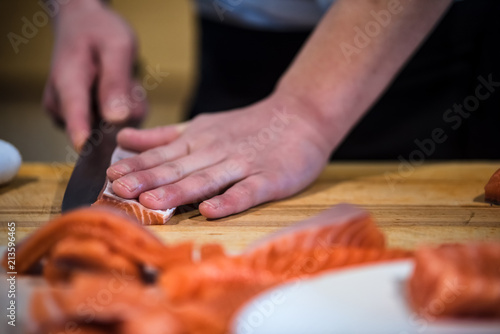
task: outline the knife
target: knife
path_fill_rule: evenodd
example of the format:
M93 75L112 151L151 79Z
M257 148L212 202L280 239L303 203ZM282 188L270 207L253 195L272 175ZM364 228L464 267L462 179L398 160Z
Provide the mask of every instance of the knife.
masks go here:
M100 116L96 90L94 89L91 109L93 118L92 128L89 137L82 148L73 170L63 197L61 210L63 213L69 210L84 206L89 206L95 202L104 185L106 178L106 171L110 164L112 154L117 145L116 138L119 131L126 127L138 127L140 123L140 119L130 119L122 123L117 124L104 121Z
M126 127L137 127L141 124L141 119L131 119L119 124L114 124L106 122L100 117L98 100L97 87L93 85L92 90L92 99L91 108L93 119L91 134L82 148L72 173L63 197L62 205L61 209L63 213L69 210L84 206L89 206L95 202L104 185L106 178L106 171L110 164L112 154L117 145L116 138L119 131ZM141 68L140 63L136 61L132 67L132 75L137 78Z
M81 151L72 173L65 192L62 203L62 213L82 206L89 206L96 201L99 194L104 185L106 177L106 170L110 164L111 156L116 146L116 134L126 125L111 124L100 120L95 122L92 128L90 137L88 138Z

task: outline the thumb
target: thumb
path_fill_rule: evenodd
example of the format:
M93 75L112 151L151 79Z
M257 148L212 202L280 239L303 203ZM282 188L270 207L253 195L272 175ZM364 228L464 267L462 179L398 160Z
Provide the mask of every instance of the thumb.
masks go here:
M151 129L139 130L131 128L125 128L118 133L117 138L118 145L126 149L141 152L160 146L169 144L179 138L186 127L188 123L181 123L172 125L153 128Z

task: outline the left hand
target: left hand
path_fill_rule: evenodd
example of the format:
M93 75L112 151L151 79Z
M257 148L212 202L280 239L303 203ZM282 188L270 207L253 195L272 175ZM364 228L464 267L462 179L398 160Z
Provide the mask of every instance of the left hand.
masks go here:
M202 201L199 207L200 213L209 218L217 218L240 212L259 204L293 195L311 183L323 169L334 146L326 140L331 136L331 130L325 127L308 104L293 98L274 95L251 106L226 112L200 115L190 122L144 130L124 129L118 135L118 144L125 149L143 152L137 156L117 162L108 169L107 175L113 181L113 190L120 196L126 198L138 198L143 205L152 209L165 209L185 204Z

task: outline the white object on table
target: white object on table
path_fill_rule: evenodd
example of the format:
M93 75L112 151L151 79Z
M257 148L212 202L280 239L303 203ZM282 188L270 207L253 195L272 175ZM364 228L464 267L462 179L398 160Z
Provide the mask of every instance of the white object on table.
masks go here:
M288 283L261 294L245 305L235 316L231 325L232 333L241 334L305 334L327 334L332 333L347 334L351 333L390 334L471 334L500 333L500 321L444 320L430 322L416 314L408 307L406 300L406 282L413 270L413 262L409 260L397 260L384 263L334 271L310 279Z
M12 180L17 174L21 165L22 159L20 154L18 150L11 144L5 141L0 139L0 185L8 182Z

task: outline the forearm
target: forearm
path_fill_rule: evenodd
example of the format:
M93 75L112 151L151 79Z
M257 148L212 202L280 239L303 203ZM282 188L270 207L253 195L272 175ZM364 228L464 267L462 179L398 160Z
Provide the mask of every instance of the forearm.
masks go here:
M360 0L340 0L335 3L322 20L289 69L281 79L276 88L276 94L292 96L308 106L311 112L307 117L315 117L318 125L318 130L323 132L331 148L335 148L386 88L405 62L417 48L438 21L450 4L452 0L421 0L417 1L405 0L374 1ZM391 17L376 18L381 11Z

